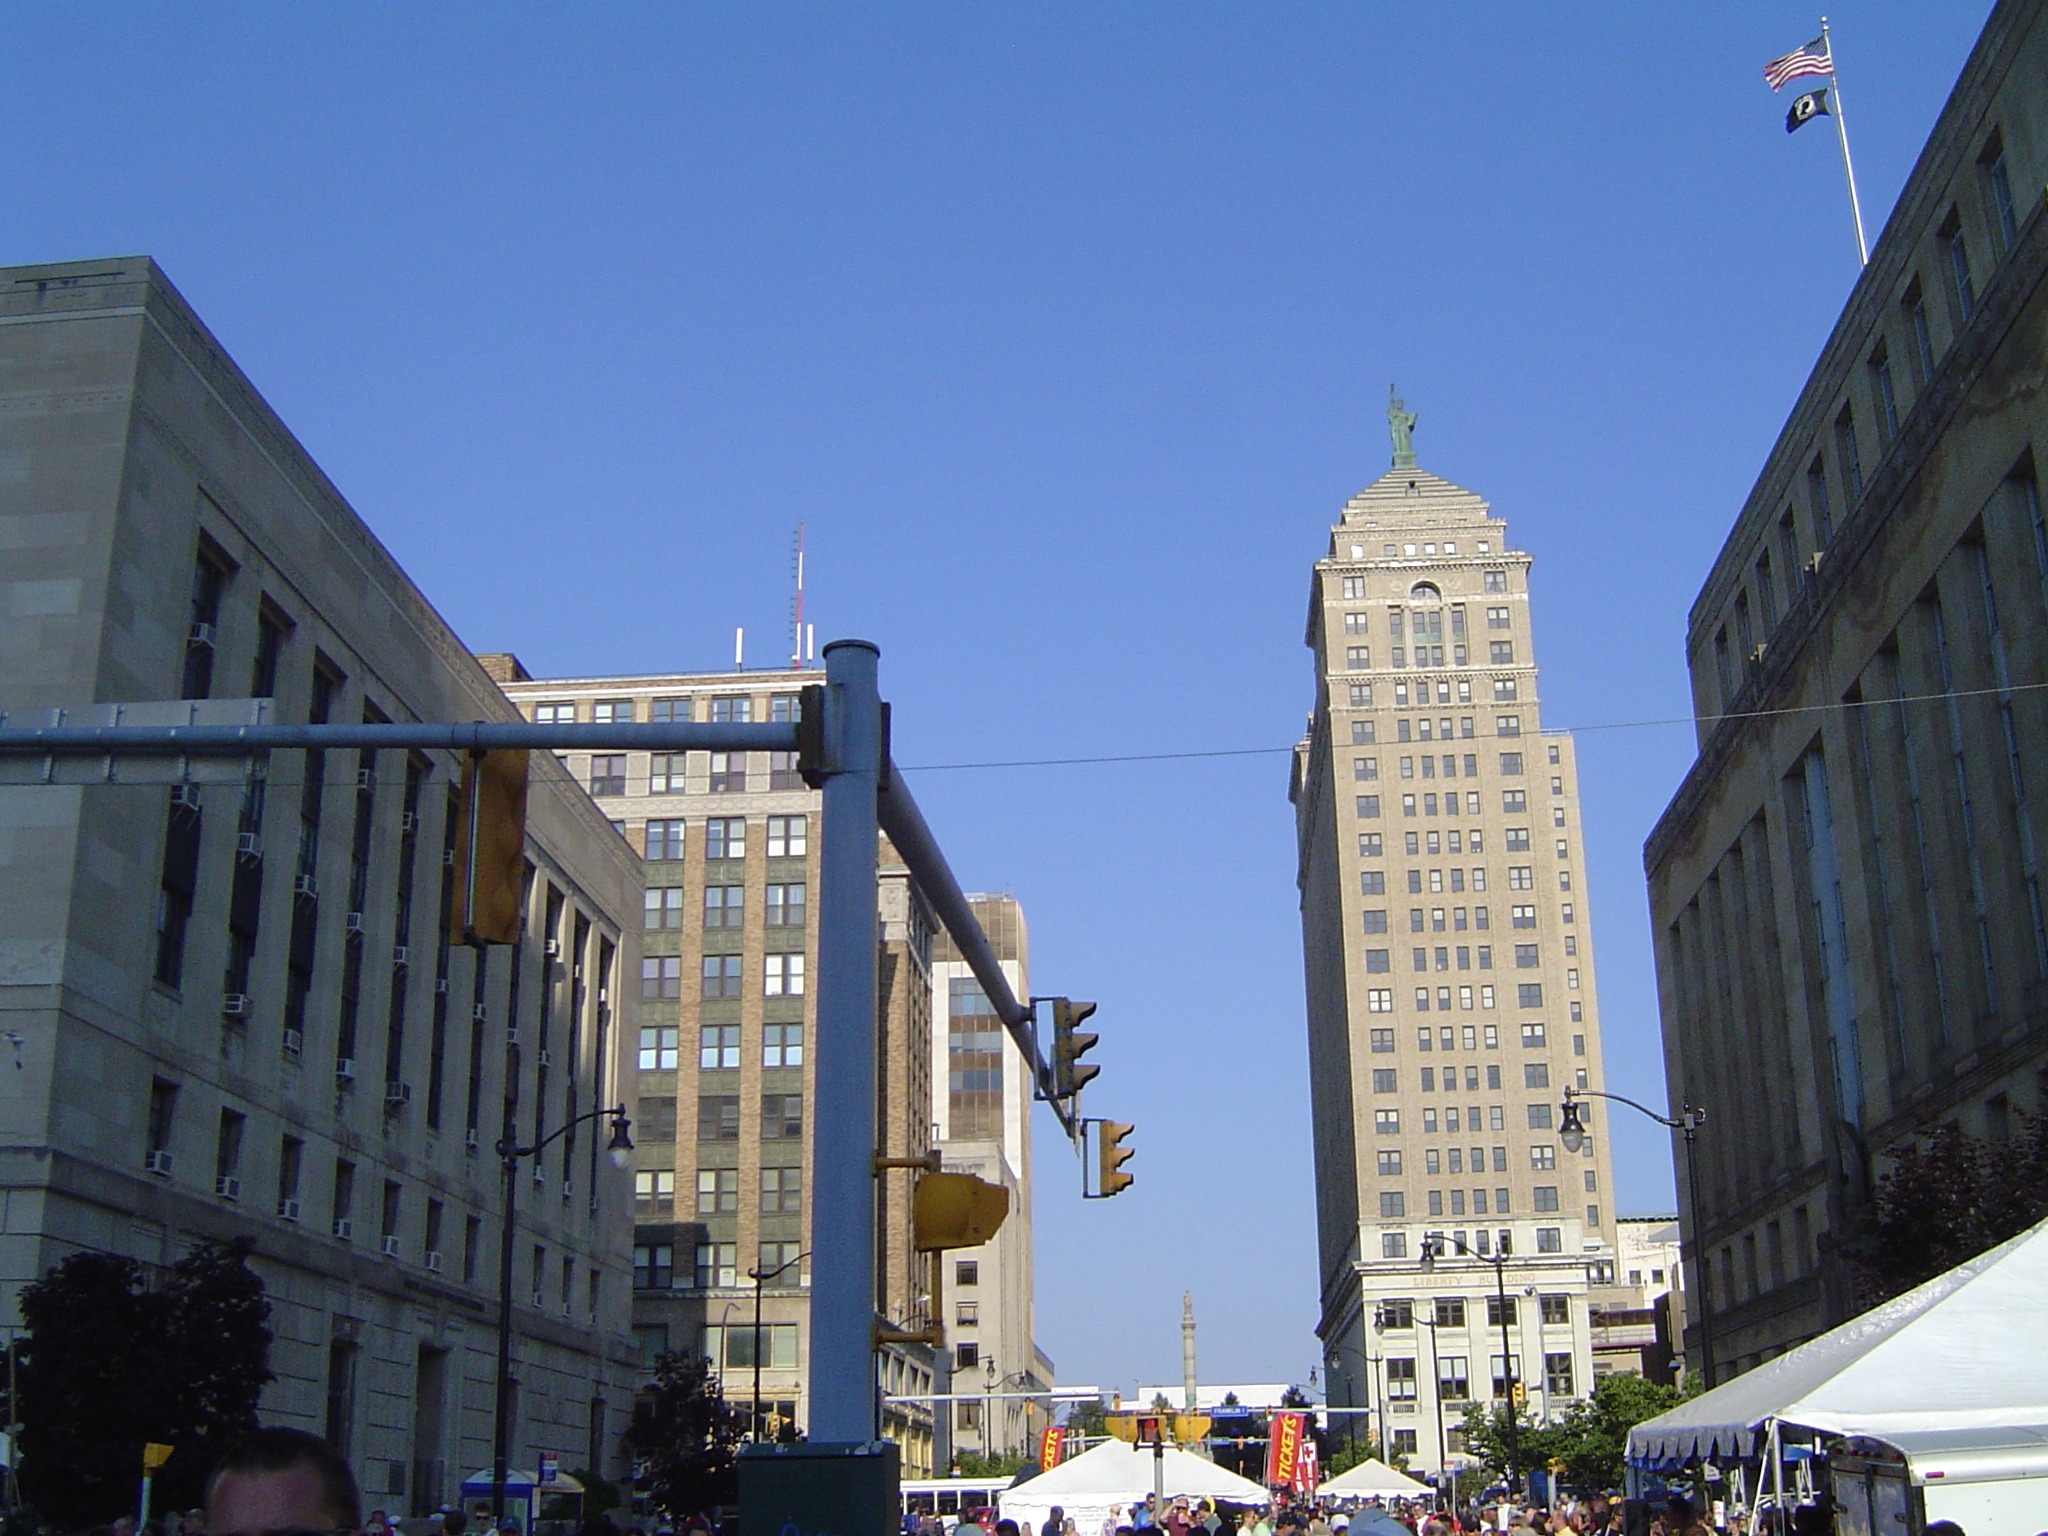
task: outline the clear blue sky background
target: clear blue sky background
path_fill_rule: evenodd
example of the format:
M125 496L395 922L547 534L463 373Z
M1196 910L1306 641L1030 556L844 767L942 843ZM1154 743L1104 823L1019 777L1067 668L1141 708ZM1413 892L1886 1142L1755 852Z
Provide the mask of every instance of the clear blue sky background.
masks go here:
M1839 157L1827 122L1788 138L1759 66L1815 34L1815 15L1789 3L1641 4L149 5L16 2L0 64L0 262L151 253L472 648L516 650L538 675L721 666L740 624L759 663L785 653L792 530L806 520L817 632L879 641L901 764L1257 748L1271 755L1123 765L917 773L913 785L965 885L1013 891L1028 909L1036 987L1099 999L1104 1070L1089 1107L1139 1124L1133 1191L1083 1206L1074 1163L1046 1122L1038 1143L1039 1335L1068 1382L1177 1378L1181 1291L1196 1295L1205 1380L1306 1379L1316 1300L1299 942L1286 754L1313 696L1302 632L1310 566L1345 498L1386 468L1386 383L1417 409L1420 463L1487 496L1531 552L1544 724L1584 727L1685 717L1684 615L1856 273ZM1687 725L1589 731L1579 749L1610 1087L1663 1097L1639 846L1692 755ZM1946 97L1989 6L1844 0L1833 19L1873 237ZM1672 1210L1669 1147L1633 1116L1613 1123L1621 1210ZM1724 1134L1741 1134L1741 1105L1713 1106Z

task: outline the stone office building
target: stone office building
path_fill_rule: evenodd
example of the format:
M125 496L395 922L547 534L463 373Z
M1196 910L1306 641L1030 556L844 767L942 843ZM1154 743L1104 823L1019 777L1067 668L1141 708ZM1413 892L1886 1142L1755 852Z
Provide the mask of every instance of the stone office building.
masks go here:
M662 1350L703 1352L719 1367L727 1400L757 1404L764 1434L803 1428L808 1419L811 1134L814 923L820 797L799 778L792 753L570 753L566 766L612 820L619 846L644 859L639 977L637 1164L634 1212L634 1327L645 1363ZM922 1157L932 1145L932 920L926 902L885 840L879 882L881 1006L879 1132L888 1157ZM798 670L533 680L510 655L481 658L513 699L536 721L793 721L801 687L823 674ZM930 1322L930 1261L909 1246L911 1171L886 1171L879 1184L880 1322L913 1333ZM887 1396L882 1430L900 1443L905 1475L927 1475L933 1459L933 1351L924 1345L892 1343L878 1353L878 1383Z
M1844 1260L1891 1147L1938 1120L2002 1138L2018 1109L2041 1107L2048 1061L2048 929L2041 888L2043 762L2048 762L2048 537L2039 482L2048 410L2037 380L2048 345L2048 19L2039 0L1997 4L1691 610L1686 646L1698 731L1698 758L1646 844L1669 1085L1715 1116L1698 1141L1701 1231L1685 1210L1687 1252L1703 1244L1710 1262L1687 1289L1694 1326L1709 1309L1720 1374L1746 1369L1854 1315L1855 1281Z
M1539 1415L1589 1391L1593 1372L1587 1299L1590 1284L1611 1282L1613 1220L1605 1136L1568 1153L1556 1134L1562 1088L1603 1086L1573 740L1540 727L1528 576L1531 561L1479 496L1416 467L1397 406L1395 467L1349 501L1314 572L1306 640L1316 656L1316 706L1293 770L1306 973L1324 1348L1329 1402L1383 1411L1391 1449L1432 1470L1460 1446L1453 1426L1439 1443L1437 1407L1454 1427L1464 1405L1523 1387ZM1449 1251L1431 1266L1421 1260L1427 1237L1442 1236ZM1510 1253L1502 1275L1487 1259Z
M635 1026L622 978L638 971L639 862L552 760L536 761L530 806L525 940L477 965L447 943L455 760L441 751L279 751L231 781L180 785L177 762L111 767L112 783L39 784L16 763L0 786L0 1025L17 1045L0 1114L0 1304L10 1316L21 1286L82 1249L125 1254L159 1270L200 1239L252 1236L276 1331L263 1419L324 1433L348 1455L372 1503L427 1514L491 1459L499 1234L516 1219L514 1459L530 1467L540 1451L615 1474L631 1400L629 1178L601 1157L602 1130L584 1126L521 1172L517 1212L505 1211L494 1145L508 1095L526 1140L620 1097L617 1044ZM151 261L135 258L0 270L0 709L9 726L108 718L117 703L157 722L208 714L301 723L515 719L519 717Z

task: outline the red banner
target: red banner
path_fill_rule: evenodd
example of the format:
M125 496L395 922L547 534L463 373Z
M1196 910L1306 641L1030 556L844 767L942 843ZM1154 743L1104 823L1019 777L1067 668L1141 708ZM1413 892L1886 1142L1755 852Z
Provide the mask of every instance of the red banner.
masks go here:
M1306 1436L1306 1413L1290 1411L1274 1413L1271 1419L1265 1482L1269 1488L1291 1487L1297 1478L1302 1449Z
M1318 1445L1313 1435L1304 1433L1297 1458L1294 1490L1301 1494L1312 1494L1320 1482Z
M1038 1458L1041 1471L1050 1471L1061 1463L1064 1453L1066 1430L1061 1426L1048 1426L1042 1431Z

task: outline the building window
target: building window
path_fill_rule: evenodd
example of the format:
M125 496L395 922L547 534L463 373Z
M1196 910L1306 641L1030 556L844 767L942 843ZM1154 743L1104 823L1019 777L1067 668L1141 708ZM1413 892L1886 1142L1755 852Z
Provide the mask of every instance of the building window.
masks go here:
M590 765L589 793L594 797L624 795L626 791L626 756L622 754L599 754L591 756Z
M723 696L712 698L710 718L713 723L748 723L751 719L751 698L743 696Z
M684 821L678 818L649 820L645 823L643 857L648 860L680 860L684 853Z
M1442 1356L1439 1360L1439 1395L1447 1402L1462 1401L1470 1398L1468 1363L1467 1357L1453 1356Z
M1544 1294L1539 1300L1542 1322L1547 1325L1567 1325L1570 1321L1570 1299L1568 1295Z
M650 719L651 723L688 723L693 719L692 701L686 697L658 698L651 702Z
M713 793L744 792L747 787L746 753L742 752L725 753L716 752L709 754L709 791Z
M593 722L615 724L632 723L634 718L633 702L629 699L596 700L593 705L592 716Z
M700 1029L700 1070L714 1070L737 1069L740 1065L740 1026L736 1024L704 1025Z
M742 817L710 818L705 823L705 856L707 860L738 859L745 857L745 822Z
M1554 1213L1560 1209L1558 1186L1534 1186L1533 1191L1533 1209L1540 1213Z
M1553 1399L1571 1397L1574 1391L1572 1357L1571 1352L1546 1352L1545 1357L1547 1391Z
M1398 1073L1395 1069L1379 1068L1373 1070L1373 1092L1378 1093L1393 1093L1398 1091L1397 1082Z
M767 818L766 839L766 853L769 858L788 857L805 857L807 850L807 816L772 816Z
M1388 931L1387 911L1383 909L1367 909L1362 912L1363 930L1368 933L1384 933Z
M2001 134L1994 133L1978 163L1985 182L1988 201L1993 212L1992 226L2001 252L2009 251L2016 240L2017 231L2016 212L2007 169Z
M1517 985L1518 1007L1525 1009L1534 1009L1541 1008L1543 1004L1542 983L1523 983Z
M1367 1012L1372 1013L1391 1013L1394 1009L1393 991L1387 987L1367 990Z
M800 1140L802 1136L802 1096L798 1094L768 1094L762 1096L762 1124L761 1135L763 1140Z
M1881 446L1887 446L1898 433L1898 407L1887 347L1880 345L1868 362L1876 420Z
M801 996L805 989L805 956L800 953L767 954L764 958L764 996Z
M674 1171L649 1171L635 1172L634 1210L636 1218L644 1219L672 1215L674 1202Z
M1396 1456L1414 1458L1418 1453L1418 1431L1414 1429L1397 1429L1392 1432L1393 1451ZM1414 1396L1411 1389L1410 1396Z
M803 1063L803 1043L804 1025L796 1023L766 1024L763 1029L763 1066L768 1068L789 1067L801 1067Z
M641 996L643 1000L671 1000L680 998L680 957L650 957L643 960L641 966Z
M1917 276L1907 289L1902 304L1912 342L1911 359L1916 386L1924 388L1931 378L1934 370L1934 361L1924 296Z
M1416 1399L1417 1363L1414 1358L1388 1358L1385 1362L1386 1370L1387 1396L1390 1401L1412 1403Z
M1483 590L1488 593L1505 593L1507 589L1506 571L1502 570L1488 570L1483 573Z
M1939 232L1949 270L1952 298L1956 312L1958 331L1972 317L1975 305L1974 285L1969 260L1958 213L1952 209Z
M1381 801L1378 795L1355 796L1355 808L1357 816L1361 819L1378 819L1381 815Z
M686 792L686 753L671 753L657 753L650 755L649 794L681 794Z
M1377 1170L1381 1177L1399 1176L1402 1172L1403 1160L1401 1150L1380 1150L1377 1155Z
M1405 1216L1405 1195L1399 1191L1381 1191L1379 1197L1381 1219L1401 1218Z
M681 887L647 887L644 892L644 928L650 931L679 930L683 927L682 905L684 892Z
M1366 968L1367 972L1388 972L1390 968L1390 951L1385 949L1369 949L1365 952Z
M1376 1135L1396 1135L1400 1133L1399 1111L1395 1109L1382 1109L1374 1111L1374 1126Z
M1527 1107L1527 1123L1529 1129L1548 1130L1552 1128L1552 1115L1551 1106L1547 1103L1530 1103Z
M1823 458L1816 456L1807 470L1807 482L1815 548L1824 549L1830 541L1832 522L1827 480Z
M760 1209L763 1214L800 1214L802 1202L802 1170L798 1167L763 1167L760 1172Z
M1377 1054L1389 1054L1395 1051L1394 1030L1390 1027L1380 1027L1369 1030L1370 1051Z
M732 1288L738 1281L737 1243L698 1243L695 1252L695 1284L697 1289Z
M1514 945L1516 968L1536 968L1540 965L1539 945L1532 943Z
M677 1105L675 1098L667 1095L640 1096L637 1105L637 1114L633 1122L633 1132L638 1139L651 1143L672 1142L676 1139Z
M739 1137L739 1096L722 1095L700 1095L698 1099L698 1141L737 1141Z
M563 724L576 723L576 708L573 702L561 701L536 703L533 715L534 722L540 724Z
M705 999L732 999L741 996L742 957L738 955L705 955L701 961L700 996Z
M1530 1158L1532 1170L1539 1171L1547 1171L1556 1168L1556 1149L1554 1145L1543 1144L1530 1147Z
M1382 1233L1382 1257L1389 1259L1398 1259L1407 1257L1406 1234L1399 1232Z
M737 885L707 885L703 892L703 926L706 930L744 927L744 887Z
M671 1288L673 1281L673 1245L668 1243L635 1244L634 1257L633 1286L637 1290L665 1290Z
M697 1174L696 1212L700 1217L736 1213L738 1208L738 1169L702 1169Z

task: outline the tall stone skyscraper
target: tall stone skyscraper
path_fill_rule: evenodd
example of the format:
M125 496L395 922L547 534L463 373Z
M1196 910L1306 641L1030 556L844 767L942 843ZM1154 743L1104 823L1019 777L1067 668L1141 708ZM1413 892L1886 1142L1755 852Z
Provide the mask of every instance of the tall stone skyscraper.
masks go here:
M1294 766L1316 1162L1322 1337L1330 1403L1365 1408L1391 1448L1429 1470L1457 1451L1463 1405L1522 1387L1539 1417L1591 1388L1588 1291L1614 1282L1607 1147L1599 1133L1568 1154L1556 1134L1563 1086L1603 1086L1572 739L1540 728L1527 579L1530 562L1479 496L1414 466L1410 417L1393 401L1394 468L1349 501L1314 572L1306 641L1316 654L1317 703ZM1425 1239L1436 1234L1445 1253L1431 1261Z

